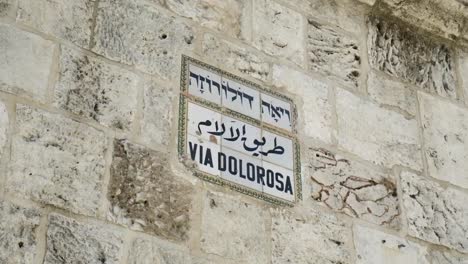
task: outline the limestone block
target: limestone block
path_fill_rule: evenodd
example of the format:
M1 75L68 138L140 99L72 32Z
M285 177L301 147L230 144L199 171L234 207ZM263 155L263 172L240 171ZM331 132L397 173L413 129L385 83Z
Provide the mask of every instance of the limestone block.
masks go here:
M2 20L6 18L14 19L16 18L17 4L17 0L0 0L0 20Z
M193 189L192 185L178 178L171 173L167 154L151 150L141 146L135 145L123 140L115 140L113 158L111 168L111 177L108 194L110 205L109 217L112 221L129 226L133 229L140 230L173 240L179 241L187 239L190 223L190 213Z
M180 56L182 52L193 50L195 34L192 29L174 16L164 13L161 8L154 5L146 4L142 1L138 0L104 0L99 2L98 12L96 24L96 31L95 42L92 49L93 51L110 59L118 61L122 63L134 66L138 69L151 74L159 74L161 77L170 79L179 76L179 72Z
M6 187L8 191L16 195L69 210L76 213L91 215L96 215L102 195L102 181L105 171L104 167L105 163L104 157L107 145L105 135L101 132L85 125L57 115L23 105L17 105L15 134L12 140L12 149L10 167L10 173L7 179Z
M0 25L0 90L16 94L28 96L42 102L46 100L49 77L55 45L50 41L45 40L35 35L21 31L6 25Z
M95 0L18 0L18 10L17 21L21 23L34 28L37 30L53 36L59 38L70 41L79 46L84 48L88 48L91 35L92 19Z
M252 40L254 46L270 55L282 57L290 60L299 65L303 65L304 59L303 34L304 30L303 23L303 18L301 14L278 3L272 0L253 0L253 5Z
M272 264L295 263L322 264L347 263L351 263L351 259L352 237L351 228L334 216L320 212L312 211L311 214L305 217L301 217L285 212L275 212L272 219Z
M421 117L425 146L424 153L428 162L428 171L430 176L442 180L448 181L456 185L467 188L468 186L468 176L466 173L468 169L467 158L468 160L468 110L424 93L419 93Z
M454 69L453 51L446 45L438 41L427 39L413 30L393 22L382 20L372 17L369 21L369 34L368 38L369 56L370 63L372 67L420 87L422 90L450 98L456 98L456 79Z
M0 263L32 263L35 256L37 241L35 230L38 228L40 220L40 213L38 210L34 209L20 207L5 201L0 201Z
M445 252L436 250L432 250L430 254L432 259L432 264L468 264L468 256L466 255L462 256L462 255L451 252Z
M263 56L255 54L253 51L243 46L237 45L224 40L219 39L210 34L205 34L203 41L203 54L223 67L233 69L266 82L269 74L269 64Z
M308 151L308 162L306 166L310 169L309 175L311 186L310 186L312 199L338 212L342 212L350 216L362 219L375 224L398 228L400 223L396 181L388 174L378 170L369 168L360 163L346 159L329 151L324 149L310 148Z
M314 71L322 73L328 76L330 74L335 76L340 81L350 86L355 87L359 86L359 78L361 74L361 59L359 49L358 41L351 36L346 35L336 30L332 27L319 24L311 19L308 20L307 42L308 68Z
M132 73L83 54L63 46L60 61L60 74L59 79L56 85L55 98L55 105L60 108L86 118L92 119L108 127L126 130L130 130L133 121L136 113L137 103L138 76Z
M123 244L123 234L119 231L111 228L103 224L91 223L83 223L54 213L49 216L49 220L47 234L47 246L44 264L81 263L97 264L108 263L120 263Z
M140 126L141 130L141 141L150 146L159 145L168 145L171 139L171 132L173 117L172 99L176 97L174 92L167 84L163 84L150 80L149 80L144 83L143 109Z
M190 18L198 22L203 26L219 31L232 36L240 36L241 28L249 25L243 25L246 21L248 2L241 0L171 0L166 0L166 4L169 8L169 9L182 16Z
M304 120L303 128L305 135L318 139L327 143L331 143L331 138L334 131L332 127L332 107L328 98L328 85L305 74L282 65L274 65L272 71L273 85L284 88L289 92L296 94L300 98L302 99L302 103L298 106L299 116L298 120Z
M465 103L468 104L468 52L464 52L466 53L461 53L459 57L459 61L460 65L459 69L460 71L461 83L464 95Z
M415 89L406 84L393 80L385 76L374 71L370 71L367 83L369 96L375 101L383 106L394 107L400 110L402 110L413 116L417 115L416 114L417 102L417 95Z
M188 264L192 263L188 250L179 246L162 241L154 239L145 239L137 238L133 243L130 251L129 260L129 264L152 264L156 263L173 264Z
M438 184L408 172L403 172L401 176L403 195L403 204L405 208L408 225L408 231L410 235L429 242L446 246L468 254L468 205L466 201L468 200L468 195L462 191L451 188L444 188Z
M2 157L5 150L6 149L4 149L6 145L8 140L9 124L9 119L7 110L5 105L0 101L0 161Z
M215 254L227 258L248 263L268 263L269 247L266 222L267 213L260 207L240 201L232 197L228 197L220 193L216 193L208 192L204 200L204 205L202 214L201 237L201 249L208 254Z
M345 149L359 156L364 159L371 161L378 165L389 167L396 165L406 166L417 170L422 168L421 160L419 132L417 121L413 119L407 119L401 114L385 109L379 107L378 105L360 98L347 91L342 89L337 89L338 138L339 145Z
M426 247L410 242L405 239L363 226L357 225L354 228L354 240L356 248L357 260L356 264L396 263L428 264L430 264L427 258L428 250Z

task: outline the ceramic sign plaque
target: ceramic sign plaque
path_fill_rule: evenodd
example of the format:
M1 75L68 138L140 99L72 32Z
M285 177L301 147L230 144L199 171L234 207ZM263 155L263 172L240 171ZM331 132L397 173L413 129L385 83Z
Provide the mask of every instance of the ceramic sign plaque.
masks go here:
M295 131L295 107L291 99L246 80L184 55L182 59L179 128L179 153L184 159L188 159L196 164L195 175L205 180L230 187L240 192L274 203L293 205L301 196L300 163L299 152Z

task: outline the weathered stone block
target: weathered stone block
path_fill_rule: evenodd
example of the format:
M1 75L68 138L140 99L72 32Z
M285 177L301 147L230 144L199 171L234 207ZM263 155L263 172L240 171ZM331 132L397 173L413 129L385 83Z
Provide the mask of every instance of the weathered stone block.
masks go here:
M88 48L91 34L92 19L95 0L18 0L18 10L17 21L23 24L27 25L47 34L70 41L79 46Z
M20 207L5 201L0 201L0 263L33 263L35 255L37 242L36 233L35 233L40 221L40 214L38 210L34 209Z
M354 240L356 248L357 260L356 264L396 263L428 264L430 263L427 258L428 249L415 243L410 242L405 239L363 226L356 225L354 228Z
M0 0L0 20L6 18L15 19L17 10L17 0Z
M7 191L33 200L63 208L74 212L89 215L96 215L100 202L102 194L101 182L105 172L104 166L105 162L104 158L107 145L104 133L85 125L57 115L23 105L17 105L15 135L12 140L12 148L10 170L6 185Z
M198 22L203 26L234 36L240 36L241 28L248 25L243 25L246 21L248 2L241 0L182 0L166 0L166 4L169 8L169 9L182 16L190 18Z
M140 122L141 134L141 141L151 146L158 145L168 145L171 139L171 132L173 116L172 100L176 96L173 90L165 84L158 83L152 80L149 80L144 83L143 110Z
M179 241L187 239L190 223L190 213L193 189L192 185L176 177L171 171L167 154L151 150L141 146L135 145L123 140L115 140L113 159L111 167L111 177L108 194L108 198L111 206L109 214L110 220L129 226L133 229L140 230L173 240Z
M381 171L369 168L360 163L346 159L324 149L312 149L308 149L309 159L306 166L310 169L311 198L330 208L335 211L339 212L377 224L398 228L400 223L396 181L388 174Z
M151 240L138 238L134 241L130 250L129 261L130 264L152 264L156 263L173 264L188 264L192 263L190 255L187 249L183 248L179 246L162 241L154 239Z
M83 54L63 46L60 61L60 76L56 86L55 99L55 103L58 107L86 118L92 119L106 126L129 131L136 113L137 103L137 94L138 76L132 73Z
M193 50L195 34L192 29L187 25L176 19L176 17L165 13L158 6L147 4L139 0L104 0L99 2L98 13L96 24L96 35L92 50L110 59L134 66L138 69L151 74L158 74L162 77L170 79L179 75L178 66L180 62L180 56L182 52Z
M301 104L298 105L299 109L299 119L304 121L303 127L305 135L321 140L327 143L331 143L332 134L334 134L334 130L332 127L332 107L328 98L329 88L326 84L302 73L287 67L274 64L272 72L274 85L285 88L286 90L299 96L302 100Z
M204 55L207 56L224 67L233 69L261 80L266 81L269 74L269 64L263 56L257 55L251 50L245 47L228 42L217 38L210 34L205 34L202 46Z
M4 149L6 145L8 140L9 124L9 119L8 112L5 105L0 101L0 160L2 160L3 152L4 154L5 149Z
M339 144L345 149L359 156L376 164L391 167L394 165L403 165L418 170L422 167L421 161L419 131L417 121L413 119L408 120L401 114L385 109L379 107L378 105L362 99L343 89L337 89L338 138Z
M6 25L0 25L0 52L1 56L0 63L0 90L34 98L42 102L46 100L49 77L55 45L50 41L45 40L35 35L21 31Z
M416 114L417 100L417 94L415 90L410 86L397 81L391 79L385 76L374 71L371 71L368 76L368 80L367 83L369 96L375 101L383 106L394 107L400 110L402 110L413 116L417 115Z
M295 263L323 264L344 263L351 263L352 249L352 235L350 226L347 225L331 215L314 211L306 217L299 217L286 212L275 212L272 219L272 264Z
M56 214L50 214L47 233L47 246L44 264L81 263L99 264L106 263L120 263L121 259L123 243L123 234L119 231L111 228L102 224L92 223L80 223L73 219Z
M310 19L308 21L307 44L308 64L308 68L315 71L320 72L328 76L330 74L336 76L337 79L342 82L353 87L357 87L359 84L359 78L361 74L361 58L358 43L353 37L346 35L329 26L322 25Z
M468 176L466 173L468 170L468 165L466 161L468 160L468 110L424 93L419 93L422 126L425 145L424 153L428 162L428 171L430 176L442 180L448 181L456 185L467 188L468 186Z
M369 19L369 34L368 38L369 54L370 63L372 67L420 87L425 91L437 94L445 97L456 98L456 79L454 71L454 64L452 50L446 45L440 42L428 39L414 31L396 23L375 18Z
M287 58L297 64L302 65L304 61L303 33L304 31L303 22L303 18L301 14L271 0L253 0L253 8L252 36L253 45L271 55Z
M202 215L201 238L201 247L203 251L209 254L215 254L227 258L248 263L268 263L268 256L269 252L268 243L268 236L266 228L266 221L267 213L261 208L221 194L208 192L205 198Z
M468 104L468 52L464 53L461 53L459 57L460 69L461 84L463 91L464 95L465 103Z
M408 225L408 231L410 235L432 243L443 245L468 254L468 205L466 202L468 199L468 195L461 191L450 188L444 188L438 184L408 172L403 172L401 176L403 195L403 199Z
M446 252L434 250L432 250L430 254L432 261L433 264L468 264L468 256L464 255L465 256L451 252Z

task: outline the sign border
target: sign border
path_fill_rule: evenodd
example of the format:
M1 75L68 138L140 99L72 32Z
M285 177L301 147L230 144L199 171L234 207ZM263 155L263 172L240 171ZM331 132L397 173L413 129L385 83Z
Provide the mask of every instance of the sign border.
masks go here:
M192 102L201 105L225 115L259 127L264 130L285 136L293 141L293 161L294 159L293 170L295 174L295 198L293 202L261 192L254 190L250 188L204 172L196 169L193 174L202 180L222 186L228 187L233 190L264 201L277 205L283 205L292 206L302 199L302 185L300 155L300 146L297 137L296 123L297 117L297 111L293 100L286 96L275 91L270 90L253 82L249 81L230 73L198 60L182 54L181 66L179 104L178 129L178 151L179 157L183 158L186 154L186 145L188 110L187 112L188 102ZM197 66L218 74L227 77L261 92L288 102L292 110L292 132L274 126L208 101L188 94L188 88L189 64L191 63Z

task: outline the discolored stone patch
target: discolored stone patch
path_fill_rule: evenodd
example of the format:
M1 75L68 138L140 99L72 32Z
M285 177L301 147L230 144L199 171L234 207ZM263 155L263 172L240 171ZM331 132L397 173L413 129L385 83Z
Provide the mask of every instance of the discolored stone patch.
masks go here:
M408 82L418 86L425 91L429 92L450 98L456 98L456 86L455 65L453 55L453 51L446 45L436 40L428 39L411 29L397 23L372 17L368 21L369 31L368 42L370 63L373 68L377 69Z
M193 189L192 185L176 177L170 170L167 154L151 150L142 146L136 145L123 140L115 140L113 158L111 168L111 176L108 194L108 198L111 207L108 218L116 223L127 225L132 229L145 231L168 239L180 241L187 239L190 223L190 214Z
M13 19L16 17L17 1L18 0L0 0L0 19L8 18Z
M156 239L147 239L137 238L133 243L130 251L129 260L129 264L151 264L155 263L174 264L192 264L191 257L188 250L180 246L169 243L165 241L161 241Z
M369 168L357 162L345 159L324 149L317 149L309 148L309 162L307 166L310 168L311 190L312 199L338 212L342 212L353 217L359 218L376 224L398 228L400 221L396 182L391 176L381 171Z
M47 234L47 246L44 264L66 264L70 263L109 264L114 264L121 263L121 250L123 246L123 234L119 231L110 228L102 224L88 223L83 223L61 215L53 213L49 216L49 220Z
M5 201L0 201L0 263L32 263L35 255L37 242L36 231L39 225L41 213L36 209L24 208Z

